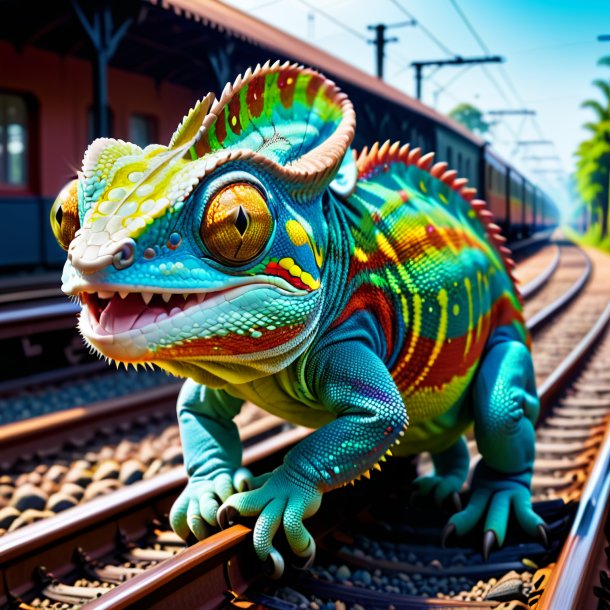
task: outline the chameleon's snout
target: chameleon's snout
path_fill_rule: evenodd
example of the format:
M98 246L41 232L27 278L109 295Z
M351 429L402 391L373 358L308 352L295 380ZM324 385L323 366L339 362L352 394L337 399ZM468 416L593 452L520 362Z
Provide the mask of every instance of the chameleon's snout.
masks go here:
M135 259L136 245L133 239L127 238L121 240L117 242L109 242L99 247L91 245L77 238L70 245L68 252L68 259L74 268L84 274L90 274L98 272L111 265L112 265L118 270L126 269L134 263Z

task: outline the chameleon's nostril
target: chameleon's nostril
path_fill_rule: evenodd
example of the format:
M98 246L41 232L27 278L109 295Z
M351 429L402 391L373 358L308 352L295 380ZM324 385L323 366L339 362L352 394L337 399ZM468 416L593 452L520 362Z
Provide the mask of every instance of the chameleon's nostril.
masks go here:
M123 243L118 251L114 254L112 259L114 267L119 270L127 268L133 264L135 257L135 242L131 239L126 239Z

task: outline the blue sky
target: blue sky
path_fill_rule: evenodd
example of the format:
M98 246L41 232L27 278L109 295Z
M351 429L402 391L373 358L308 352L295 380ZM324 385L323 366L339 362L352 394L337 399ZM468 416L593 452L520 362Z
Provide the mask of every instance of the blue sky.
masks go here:
M386 45L385 77L388 82L409 94L415 95L412 61L444 59L455 53L462 56L503 55L507 61L501 66L492 63L485 67L446 67L434 73L429 69L423 88L423 101L446 113L461 101L469 102L483 110L528 108L537 111L536 120L517 116L504 118L493 130L493 144L498 151L532 179L551 191L566 205L566 177L574 170L574 149L586 135L580 126L592 117L591 112L580 108L582 100L597 95L590 81L602 77L610 80L610 69L596 66L597 60L604 54L610 55L610 42L597 42L597 34L610 34L610 0L602 0L342 0L224 0L230 4L326 50L370 73L374 73L374 47L363 38L373 37L366 25L382 22L389 24L404 22L411 14L421 25L390 30L387 35L399 37L399 42ZM515 147L515 140L542 139L552 139L553 146ZM466 16L479 37L477 41L460 16L456 7ZM560 158L531 160L531 156Z

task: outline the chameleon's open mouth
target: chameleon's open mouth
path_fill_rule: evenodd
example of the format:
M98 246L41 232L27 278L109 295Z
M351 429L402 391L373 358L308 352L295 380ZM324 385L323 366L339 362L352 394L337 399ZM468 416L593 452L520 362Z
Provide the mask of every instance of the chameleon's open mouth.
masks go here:
M227 290L213 292L201 293L157 293L145 292L141 293L97 292L81 292L79 296L88 314L88 321L97 334L114 335L147 326L153 323L157 324L190 308L219 295Z

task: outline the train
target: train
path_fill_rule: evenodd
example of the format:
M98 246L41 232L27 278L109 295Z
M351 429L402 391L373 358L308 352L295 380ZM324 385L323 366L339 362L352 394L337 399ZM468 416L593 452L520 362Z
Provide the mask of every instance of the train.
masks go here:
M271 59L289 60L316 68L337 83L350 97L356 109L357 129L352 148L358 150L377 141L398 141L420 147L424 153L436 151L436 161L444 161L477 189L479 198L486 199L506 238L513 243L557 226L560 217L552 199L493 151L491 145L456 122L366 72L245 13L218 2L199 4L183 0L135 0L125 4L113 3L104 10L113 10L116 23L128 17L133 20L107 71L108 109L111 136L144 145L154 142L166 142L188 108L208 91L220 92L227 81L251 67ZM95 105L92 66L96 63L82 27L69 0L45 4L20 31L22 6L15 0L3 4L5 18L0 28L0 148L12 154L0 156L0 208L4 221L0 226L0 273L60 269L66 257L49 230L48 214L56 195L65 183L72 178L93 135ZM189 39L189 53L181 53L177 66L176 46ZM75 41L67 52L65 40ZM23 33L37 30L36 36ZM57 10L64 16L57 20Z

